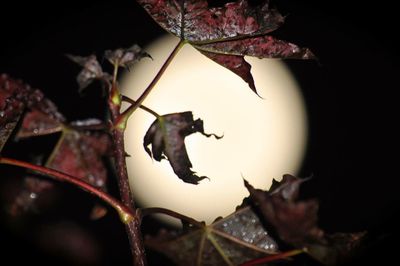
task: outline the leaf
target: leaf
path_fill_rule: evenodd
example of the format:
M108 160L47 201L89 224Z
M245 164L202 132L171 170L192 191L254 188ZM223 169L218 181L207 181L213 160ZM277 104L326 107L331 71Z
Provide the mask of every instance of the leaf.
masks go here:
M79 86L79 91L81 91L91 84L95 80L99 80L107 85L112 78L112 76L105 72L103 72L102 68L95 55L91 55L87 57L78 56L72 55L67 54L66 56L71 60L76 63L83 67L77 78L77 82Z
M11 204L10 209L10 215L17 216L28 211L38 212L37 202L40 197L45 193L51 189L53 189L53 183L45 179L29 175L24 178L24 181L22 187Z
M110 154L111 142L107 134L99 132L83 131L79 131L69 128L65 128L55 148L46 164L47 167L60 171L81 179L103 190L106 190L106 186L107 172L103 162L103 156Z
M264 1L262 5L257 7L250 6L247 0L240 0L226 4L222 7L209 7L206 0L137 0L161 27L191 44L206 56L235 73L248 83L251 89L256 92L254 81L250 71L251 67L245 60L244 56L255 56L259 58L287 58L308 59L316 58L309 49L299 47L291 43L265 35L280 27L284 20L277 10L270 8L269 1Z
M48 130L54 126L54 124L64 121L64 117L58 112L54 104L50 100L46 99L40 90L34 89L20 81L15 80L4 74L0 76L0 150L1 150L25 109L29 109L28 113L26 114L22 123L22 126L17 136L34 135L38 134L39 131Z
M221 138L214 134L206 134L204 131L203 122L201 119L193 120L193 116L192 112L184 112L178 113L168 114L160 117L154 121L146 133L143 142L144 148L149 155L157 161L167 158L176 175L186 183L196 184L203 179L208 178L204 176L198 177L191 169L192 165L188 156L184 140L186 136L198 132L207 137L213 136L218 139ZM147 145L151 144L152 148L151 152Z
M199 228L193 228L188 232L174 232L161 231L158 236L154 237L147 236L145 242L148 247L164 254L171 259L178 265L238 265L252 259L264 257L278 252L278 247L276 243L264 229L257 216L249 206L238 210L226 218L217 220L211 225L205 225Z
M305 248L308 254L326 265L337 265L338 262L342 262L350 256L354 249L358 247L365 233L343 233L327 234L317 226L318 216L318 201L314 199L302 201L298 200L300 184L308 179L302 179L289 175L284 175L281 182L274 181L269 191L265 191L253 188L247 181L244 181L246 187L250 193L250 197L259 209L265 221L278 235L281 240L298 248Z
M10 78L7 75L3 74L0 77L0 153L3 148L9 137L13 131L27 103L27 99L30 88L21 82L14 80Z
M119 48L115 50L106 50L104 54L105 57L111 64L121 66L129 69L130 66L137 61L145 57L151 57L148 53L144 52L139 46L135 44L129 48L125 49L123 48Z
M318 202L315 200L297 201L299 185L304 180L290 175L284 175L282 181L276 184L274 190L266 191L255 189L245 180L245 187L249 190L251 199L256 203L267 223L271 224L277 232L280 238L287 243L300 247L307 243L314 242L324 242L324 232L317 226L318 214Z

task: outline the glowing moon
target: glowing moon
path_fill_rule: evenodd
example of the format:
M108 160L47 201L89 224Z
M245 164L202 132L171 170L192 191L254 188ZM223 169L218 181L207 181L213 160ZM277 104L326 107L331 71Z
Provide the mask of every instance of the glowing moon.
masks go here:
M265 99L261 99L250 90L247 84L234 74L205 57L189 45L185 45L169 67L144 104L160 114L164 114L187 111L193 111L194 119L201 118L204 122L205 132L225 135L222 139L207 138L199 134L195 134L186 138L186 144L193 168L199 176L208 176L211 180L202 180L199 185L186 184L177 177L166 159L160 163L152 160L143 149L143 137L155 117L139 109L129 121L126 136L127 152L132 156L127 158L131 188L136 198L143 207L165 207L211 224L216 217L229 215L248 193L243 185L242 174L254 187L268 189L273 178L280 179L284 173L296 174L301 164L305 148L307 128L305 107L299 88L291 74L280 60L245 58L252 64L252 71L258 92ZM161 38L145 49L155 60L144 59L133 67L131 71L125 75L122 81L123 93L136 100L155 75L178 41L175 37L166 36Z

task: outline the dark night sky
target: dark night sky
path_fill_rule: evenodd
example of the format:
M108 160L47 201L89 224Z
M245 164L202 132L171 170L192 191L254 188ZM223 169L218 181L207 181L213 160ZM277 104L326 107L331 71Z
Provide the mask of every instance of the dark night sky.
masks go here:
M387 249L390 254L395 248L388 243L398 237L397 228L400 198L397 186L398 171L395 162L398 157L397 135L393 127L398 119L394 94L399 87L398 80L400 65L398 48L395 40L397 32L395 8L386 0L367 5L365 1L274 0L280 12L287 16L285 25L273 35L312 49L319 58L319 62L289 61L288 64L301 86L306 100L310 124L310 136L306 159L300 175L305 176L313 175L314 179L305 186L305 196L320 198L321 226L329 231L354 231L369 230L380 236L387 235L374 249L376 254L370 253L369 258L372 262ZM62 55L67 53L85 55L95 52L100 56L104 50L120 47L127 47L134 43L143 46L163 32L133 0L120 0L74 3L70 1L54 1L50 3L19 3L15 1L7 7L0 6L0 73L7 73L43 90L59 107L69 120L101 115L100 96L93 90L89 90L85 98L78 98L74 76L79 70ZM113 214L93 226L83 218L84 227L91 227L92 232L104 231L107 236L96 238L119 242L123 249L126 240ZM125 251L111 251L106 263L129 261L129 253ZM5 234L10 238L23 239L9 233ZM80 195L79 199L90 201L89 197ZM116 243L109 243L104 248L113 247ZM28 244L22 249L30 249L33 245ZM11 245L9 251L17 246Z

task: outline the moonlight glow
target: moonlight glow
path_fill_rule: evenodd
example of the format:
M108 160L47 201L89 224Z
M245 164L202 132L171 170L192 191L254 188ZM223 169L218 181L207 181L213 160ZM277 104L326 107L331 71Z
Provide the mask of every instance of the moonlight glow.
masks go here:
M160 114L164 114L187 111L193 111L194 119L201 118L204 122L205 132L225 136L221 139L207 138L197 133L186 138L186 144L193 168L199 176L208 176L211 180L202 180L199 185L186 184L176 176L167 161L157 162L152 160L143 149L143 138L147 130L155 118L142 110L138 110L130 119L126 135L127 152L132 156L127 159L131 187L135 197L143 207L165 207L211 224L216 217L229 215L248 193L243 184L242 176L257 188L268 189L273 178L280 179L284 173L295 174L300 167L304 152L306 136L306 118L304 104L298 87L291 74L280 60L245 58L252 64L252 71L258 92L264 99L260 98L250 90L247 84L234 74L205 57L189 45L185 45L171 64L144 104ZM156 74L167 57L179 40L173 37L163 37L145 49L155 60L144 59L133 67L131 71L125 75L122 83L124 93L133 99L137 99Z

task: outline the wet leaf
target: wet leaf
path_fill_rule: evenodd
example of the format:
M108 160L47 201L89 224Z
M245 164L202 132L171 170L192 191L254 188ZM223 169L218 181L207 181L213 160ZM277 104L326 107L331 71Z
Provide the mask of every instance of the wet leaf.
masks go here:
M208 137L213 136L219 139L218 135L211 134L207 134L204 132L203 121L200 119L194 120L192 112L185 112L179 113L168 114L160 117L152 123L145 135L143 144L146 151L149 155L157 161L161 161L163 159L168 159L176 175L185 182L195 184L208 177L203 176L199 177L191 169L192 165L188 156L185 144L185 137L197 132ZM151 143L151 152L148 147Z
M77 82L79 86L79 91L81 91L91 84L93 81L98 80L104 83L108 84L112 77L112 76L105 72L103 72L102 68L95 55L91 55L87 57L78 56L72 55L67 54L66 56L71 60L76 63L83 67L77 78Z
M256 7L250 6L247 0L240 0L226 4L222 7L209 7L206 0L137 0L159 25L169 32L188 42L210 59L227 68L242 78L255 93L256 89L250 70L251 66L245 61L244 56L254 56L260 58L287 58L308 59L315 58L309 49L299 47L289 42L279 40L267 35L281 26L284 20L277 10L270 7L268 0L264 1L262 5Z
M169 257L178 265L238 265L252 259L264 257L278 252L278 247L275 241L269 235L260 222L256 214L252 211L250 207L246 207L236 211L236 212L226 218L217 220L213 224L200 227L193 226L189 232L184 232L172 231L174 232L161 231L157 237L147 237L145 241L149 247L162 253Z
M125 48L119 48L115 50L106 50L104 54L105 57L111 64L121 66L129 69L130 66L137 61L145 57L151 57L149 54L142 50L139 46L135 44L129 48L123 49Z
M111 146L111 142L107 134L99 132L83 131L79 131L69 128L65 128L55 148L46 164L46 166L81 179L101 189L106 190L106 184L107 172L102 158L110 153Z
M38 200L43 194L52 189L54 186L52 182L45 179L29 175L24 178L24 181L21 189L11 204L10 209L10 215L17 216L29 211L35 212L39 209L37 205Z
M300 184L308 179L302 179L289 175L284 175L281 182L274 181L269 191L265 191L253 188L246 180L245 185L250 193L250 197L259 209L269 229L276 232L281 240L298 248L305 249L309 255L326 265L336 265L348 258L351 254L359 245L361 240L365 233L344 233L326 234L322 229L318 227L318 201L314 199L306 200L298 200Z
M0 75L0 153L3 148L9 137L13 131L27 103L28 97L30 90L29 86L26 85L19 81L14 80L3 74L4 75Z
M324 238L324 232L317 226L318 216L318 201L313 199L302 201L297 201L299 185L302 181L302 179L289 175L284 175L282 180L273 190L267 191L255 189L245 180L245 185L249 191L251 199L258 205L261 212L267 223L271 224L277 232L280 238L287 243L297 246L304 246L304 244L312 242L325 242Z

